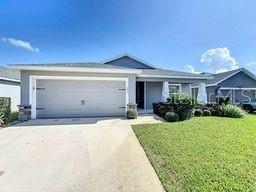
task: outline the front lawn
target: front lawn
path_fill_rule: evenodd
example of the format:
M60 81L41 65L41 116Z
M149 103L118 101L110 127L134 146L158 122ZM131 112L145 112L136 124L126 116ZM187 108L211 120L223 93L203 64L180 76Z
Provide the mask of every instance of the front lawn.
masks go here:
M201 117L193 118L189 120L181 122L145 125L140 125L132 126L135 132L158 175L164 187L168 192L181 191L256 191L256 115L249 115L241 119L236 119L220 117Z

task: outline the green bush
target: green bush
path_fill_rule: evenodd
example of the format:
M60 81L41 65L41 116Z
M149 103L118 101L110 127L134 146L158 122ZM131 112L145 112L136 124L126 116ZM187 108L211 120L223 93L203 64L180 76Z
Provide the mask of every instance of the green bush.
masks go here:
M153 105L153 110L154 114L158 115L161 117L165 118L166 113L171 112L176 112L174 113L178 114L179 118L180 121L188 119L192 117L193 115L193 111L195 107L196 103L196 99L193 97L185 95L178 93L174 93L176 94L171 94L169 98L168 97L167 102L163 102L155 103Z
M203 116L211 116L211 111L209 110L203 110Z
M136 119L138 116L138 112L134 110L128 110L126 113L126 117L129 119Z
M6 97L0 97L0 116L2 116L2 118L1 118L5 125L9 123L10 119L11 111L11 99Z
M174 122L179 121L179 115L177 113L173 112L167 112L165 116L165 120L167 120L169 122Z
M197 101L195 97L186 95L184 94L178 93L174 93L170 95L168 99L167 97L167 102L172 103L182 103L186 104L195 105L197 104Z
M158 111L158 115L162 117L164 117L167 112L171 112L172 110L172 108L170 106L166 105L161 105L160 107L159 105Z
M223 106L223 115L224 117L237 118L241 118L245 116L245 111L244 111L239 107L235 105L229 104L225 106Z
M18 111L15 111L11 112L10 122L11 121L12 122L13 121L17 121L19 118L19 112Z
M211 112L211 116L223 116L223 107L222 105L214 104L207 104L205 105L197 105L197 108L203 110L209 110Z
M200 109L195 109L194 113L195 114L193 115L198 117L203 115L203 111Z
M216 98L216 103L219 105L226 105L230 103L230 97L218 96Z

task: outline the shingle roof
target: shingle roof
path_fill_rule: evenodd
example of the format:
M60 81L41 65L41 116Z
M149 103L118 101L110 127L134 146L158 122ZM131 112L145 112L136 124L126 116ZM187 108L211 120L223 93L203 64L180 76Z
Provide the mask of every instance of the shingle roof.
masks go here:
M224 79L228 77L233 75L234 74L235 74L240 71L244 70L243 68L239 68L239 69L229 71L221 73L213 74L212 76L215 78L207 80L206 84L215 84Z
M11 79L16 80L20 80L20 72L19 70L11 69L4 67L0 67L0 79L3 78Z
M129 69L129 68L121 66L113 65L109 64L107 65L94 62L79 62L75 63L54 63L38 64L14 64L8 65L12 67L27 66L31 66L54 67L77 67L94 68L106 68L123 69Z
M170 70L160 69L143 69L142 72L143 75L151 75L168 76L176 76L193 77L210 77L212 76L198 74L186 72Z

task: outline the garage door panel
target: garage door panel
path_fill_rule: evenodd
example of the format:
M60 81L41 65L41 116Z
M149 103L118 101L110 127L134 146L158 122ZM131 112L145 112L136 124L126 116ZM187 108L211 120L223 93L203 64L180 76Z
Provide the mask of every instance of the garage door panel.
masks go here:
M122 107L125 107L125 99L126 95L125 86L125 82L117 81L85 81L63 80L37 80L37 87L40 87L42 89L37 90L37 107L44 108L44 110L37 110L37 118L62 117L81 117L104 116L117 116L124 115L125 109Z

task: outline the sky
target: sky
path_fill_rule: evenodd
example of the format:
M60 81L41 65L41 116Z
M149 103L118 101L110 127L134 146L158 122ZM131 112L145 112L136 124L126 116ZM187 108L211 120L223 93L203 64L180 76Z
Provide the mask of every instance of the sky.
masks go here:
M256 74L256 0L216 0L212 1L200 0L193 1L183 0L77 0L0 0L0 65L4 66L15 63L87 62L92 61L99 62L124 53L129 53L156 66L167 69L194 72L221 72L241 67L245 67Z

